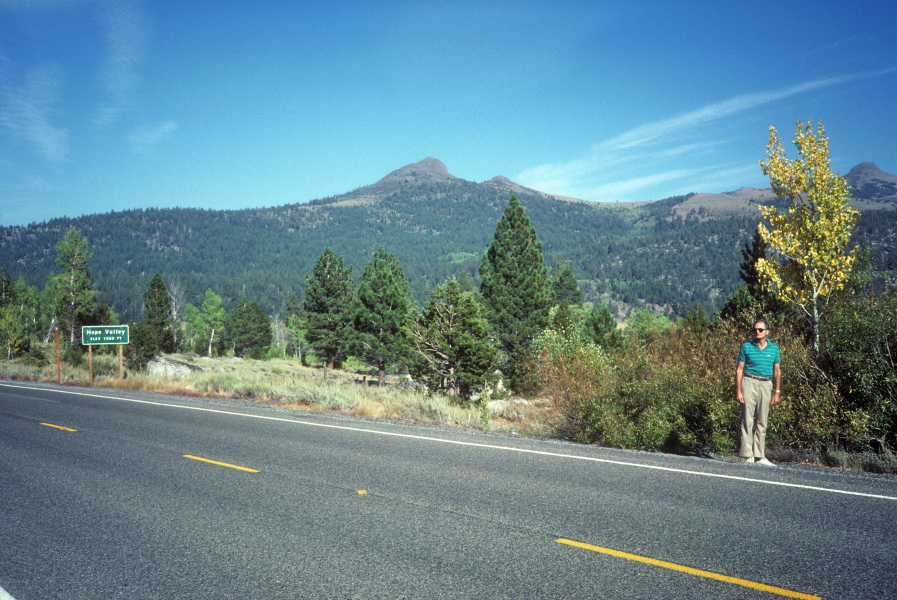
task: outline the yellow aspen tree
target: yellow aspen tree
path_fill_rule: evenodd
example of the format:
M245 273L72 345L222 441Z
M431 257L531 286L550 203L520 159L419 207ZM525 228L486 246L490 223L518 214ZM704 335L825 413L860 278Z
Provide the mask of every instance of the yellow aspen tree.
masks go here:
M789 160L775 128L771 126L765 161L759 161L764 174L769 177L772 188L778 197L790 201L784 213L771 206L761 206L760 211L770 225L759 224L758 230L777 258L762 258L757 261L756 268L763 288L777 293L781 299L800 307L813 321L814 355L818 358L820 350L820 300L844 286L857 255L857 248L848 250L849 239L859 212L849 207L849 185L843 177L831 170L828 141L821 121L814 132L811 122L797 122L794 144L798 151L798 159Z

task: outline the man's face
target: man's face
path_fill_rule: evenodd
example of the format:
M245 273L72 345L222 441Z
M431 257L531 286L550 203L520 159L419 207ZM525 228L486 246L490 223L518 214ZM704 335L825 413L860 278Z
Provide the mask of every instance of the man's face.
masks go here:
M758 322L753 324L753 331L754 337L756 341L761 341L767 337L768 333L768 329L766 324L762 322Z

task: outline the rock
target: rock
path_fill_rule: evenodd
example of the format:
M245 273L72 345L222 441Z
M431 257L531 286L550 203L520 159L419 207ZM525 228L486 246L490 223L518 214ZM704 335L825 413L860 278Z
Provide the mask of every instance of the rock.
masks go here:
M147 365L147 376L166 379L180 379L190 375L191 373L204 371L201 367L184 362L161 357L158 357L151 360Z

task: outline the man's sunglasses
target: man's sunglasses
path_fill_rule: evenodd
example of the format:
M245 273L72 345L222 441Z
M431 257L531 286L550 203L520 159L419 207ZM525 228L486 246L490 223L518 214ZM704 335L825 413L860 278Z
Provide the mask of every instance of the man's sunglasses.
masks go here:
M766 330L765 328L753 328L753 331L756 332L762 332Z

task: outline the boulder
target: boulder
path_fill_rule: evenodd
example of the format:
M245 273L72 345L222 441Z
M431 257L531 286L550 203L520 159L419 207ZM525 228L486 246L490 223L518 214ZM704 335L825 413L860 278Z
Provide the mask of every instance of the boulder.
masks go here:
M204 370L200 367L189 363L161 357L156 357L147 363L147 375L151 377L167 379L180 379L190 375L192 372L200 372Z

